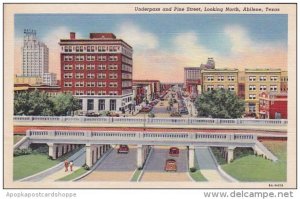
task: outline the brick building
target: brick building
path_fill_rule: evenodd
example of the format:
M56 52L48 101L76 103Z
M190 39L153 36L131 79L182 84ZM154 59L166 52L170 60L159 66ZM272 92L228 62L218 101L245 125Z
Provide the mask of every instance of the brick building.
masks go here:
M110 111L117 112L131 109L133 97L132 90L132 55L133 51L131 46L111 33L90 33L90 38L86 39L77 39L75 33L71 31L69 39L61 39L59 43L61 47L61 52L60 56L61 60L61 88L63 92L70 92L79 98L82 104L82 112L93 112L97 113L103 111Z
M190 92L188 93L197 95L201 92L199 91L200 85L200 67L185 67L184 70L184 86L187 92Z
M287 93L270 93L262 92L259 96L259 114L260 118L265 119L287 119Z

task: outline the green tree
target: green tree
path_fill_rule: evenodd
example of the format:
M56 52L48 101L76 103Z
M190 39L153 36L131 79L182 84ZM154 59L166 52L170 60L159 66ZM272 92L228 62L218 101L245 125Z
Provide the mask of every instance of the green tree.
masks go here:
M49 97L47 93L39 91L36 88L36 90L29 92L16 93L14 97L14 114L17 115L37 115L46 116L53 115L53 104Z
M65 94L66 93L62 93L55 96L51 99L54 105L53 110L55 115L61 116L62 115L73 115L74 113L74 111L78 110L81 108L78 97L77 99L69 93Z
M200 116L216 118L239 118L244 114L245 108L245 104L243 100L239 99L237 95L233 92L228 90L222 89L216 89L218 90L214 90L206 92L205 92L196 98L195 103L198 113L198 117Z

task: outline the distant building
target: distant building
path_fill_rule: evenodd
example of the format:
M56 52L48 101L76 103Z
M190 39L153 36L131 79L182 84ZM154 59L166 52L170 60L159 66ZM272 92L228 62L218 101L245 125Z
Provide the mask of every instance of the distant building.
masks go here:
M22 76L18 76L16 75L14 79L14 84L27 84L32 86L37 85L41 85L42 83L42 78L40 77L32 77Z
M197 90L200 88L200 68L198 67L185 67L184 70L184 86L187 92L188 92L193 95L193 94L198 95L201 91Z
M14 92L18 93L22 92L31 91L37 90L46 92L47 94L51 96L56 95L60 93L61 93L61 88L58 86L39 85L20 84L15 84L14 87Z
M161 94L161 88L160 81L158 80L133 80L133 91L134 95L135 103L138 104L142 103L145 99L149 101L159 98Z
M259 94L259 117L262 119L287 119L287 93L271 93L261 92L263 93Z
M205 64L201 64L200 66L200 70L207 69L215 69L215 62L213 58L208 58L207 63Z
M280 88L281 92L288 92L288 72L286 71L282 71L281 74L281 79Z
M48 73L49 67L49 51L47 46L36 38L36 31L34 30L25 29L24 32L24 37L22 51L22 76L27 77L42 77L44 73Z
M42 77L42 83L46 85L53 86L57 85L57 77L55 73L44 73Z
M132 86L132 55L133 51L131 46L121 39L117 39L115 35L111 33L90 33L90 37L87 39L76 38L75 32L71 32L69 39L61 39L59 43L61 47L61 51L60 55L61 59L61 87L63 92L69 92L78 97L82 105L82 112L93 112L97 113L103 111L109 111L118 112L131 109L133 97Z
M202 87L202 91L208 91L218 89L224 89L232 91L236 94L238 94L238 69L230 69L224 68L226 69L205 69L201 70Z
M281 75L281 70L279 69L245 69L245 93L246 113L252 114L253 112L258 118L259 112L259 94L263 92L268 93L280 93Z

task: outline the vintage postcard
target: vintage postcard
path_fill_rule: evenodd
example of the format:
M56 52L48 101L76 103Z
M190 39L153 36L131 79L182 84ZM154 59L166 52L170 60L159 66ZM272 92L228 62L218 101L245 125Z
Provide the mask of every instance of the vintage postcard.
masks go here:
M296 8L296 4L4 4L4 126L4 188L205 188L296 188Z

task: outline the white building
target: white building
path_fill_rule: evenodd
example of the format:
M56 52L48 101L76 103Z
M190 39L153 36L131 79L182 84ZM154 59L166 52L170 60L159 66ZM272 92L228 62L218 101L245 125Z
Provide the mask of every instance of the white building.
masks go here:
M25 29L24 32L25 36L23 41L24 41L22 49L22 76L27 77L42 77L44 73L48 73L49 67L49 51L47 46L43 43L37 40L36 35L36 31L34 30Z
M42 79L42 83L46 85L53 86L57 85L57 75L54 73L43 73Z

